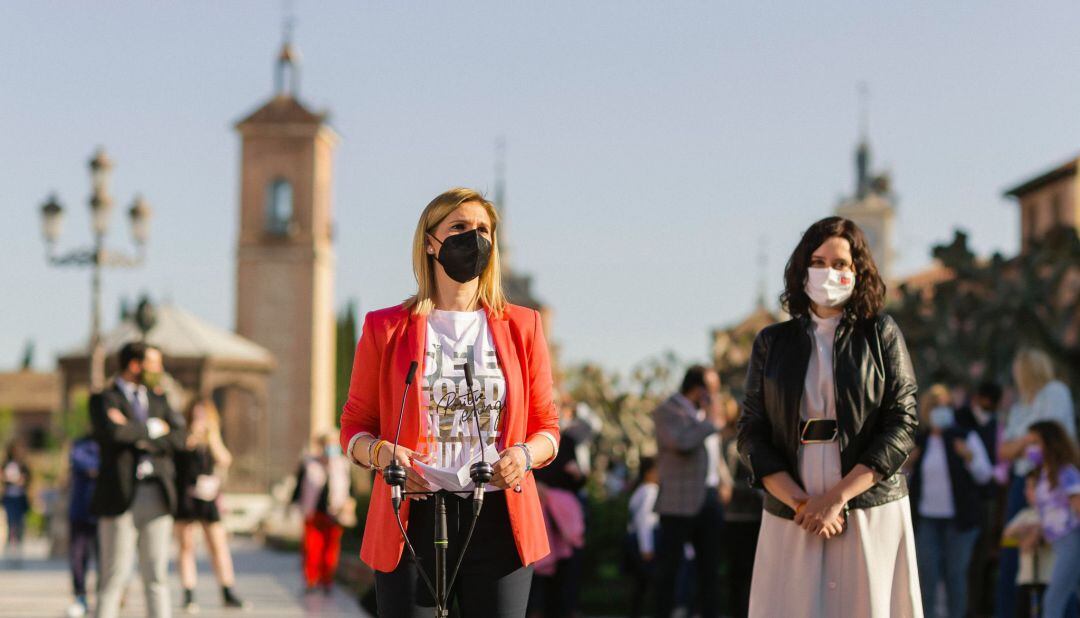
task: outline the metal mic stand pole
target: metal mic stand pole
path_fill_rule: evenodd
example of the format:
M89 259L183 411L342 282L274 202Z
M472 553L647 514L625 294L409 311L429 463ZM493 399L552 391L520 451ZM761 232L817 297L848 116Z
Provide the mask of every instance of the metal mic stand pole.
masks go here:
M436 603L436 616L440 618L446 618L448 614L447 566L448 536L445 497L445 492L437 490L434 494L436 517L435 525L434 544Z
M434 615L438 618L449 618L449 593L460 569L465 552L471 543L482 505L484 488L493 476L493 466L483 459L484 447L476 398L473 394L473 374L471 365L465 364L465 373L480 450L480 460L470 467L470 476L474 484L474 491L404 491L407 475L405 468L396 462L396 449L400 434L401 418L405 405L405 396L403 396L391 464L383 470L384 481L392 488L392 504L396 522L405 544L414 561L417 570L435 601ZM404 528L400 515L401 500L411 495L433 495L435 502L434 558L435 581L433 586L426 574ZM473 495L473 516L456 564L448 583L447 572L448 532L445 498L449 494ZM406 396L418 363L412 362L406 382Z

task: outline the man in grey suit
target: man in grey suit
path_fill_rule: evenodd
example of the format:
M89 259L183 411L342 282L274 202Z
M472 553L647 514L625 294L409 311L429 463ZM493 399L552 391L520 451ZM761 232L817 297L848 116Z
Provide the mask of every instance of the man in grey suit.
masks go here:
M100 580L96 612L97 618L114 618L118 613L122 594L137 554L140 573L144 585L148 615L152 618L167 618L172 614L168 582L168 561L176 498L174 453L183 447L186 435L184 418L170 407L164 396L157 391L163 369L162 352L141 342L125 344L119 353L120 373L112 384L91 397L89 408L95 438L102 449L99 474L91 502L91 511L99 516Z
M659 492L655 508L660 517L660 539L657 556L657 616L667 618L674 609L676 579L686 543L693 544L697 574L697 587L702 618L712 618L719 615L717 574L720 561L720 536L723 523L722 500L729 498L732 484L730 474L721 455L719 432L724 423L719 397L720 381L716 370L702 366L692 366L687 370L679 391L663 402L653 413L658 446Z

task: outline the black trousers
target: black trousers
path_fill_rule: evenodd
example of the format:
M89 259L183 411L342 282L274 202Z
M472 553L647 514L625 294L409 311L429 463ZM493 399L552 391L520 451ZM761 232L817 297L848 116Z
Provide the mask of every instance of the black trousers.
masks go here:
M521 564L510 524L504 492L487 492L472 541L468 547L450 598L451 615L469 617L525 618L534 567ZM419 574L415 563L406 548L396 569L391 572L375 572L378 613L381 618L428 618L433 615L434 600ZM434 586L434 555L435 501L433 497L423 501L414 501L410 508L408 535L423 568ZM448 494L445 498L449 547L447 553L447 571L450 578L472 519L472 500Z
M97 524L78 521L70 521L69 558L75 596L86 596L86 576L92 554L96 562L98 555Z
M1042 608L1041 601L1046 591L1047 585L1043 584L1026 584L1017 586L1016 618L1042 618L1041 611L1036 611L1035 608Z
M746 618L748 612L753 568L761 521L726 521L724 532L724 550L728 560L727 565L728 614L733 618Z
M719 616L719 593L718 570L720 562L721 533L723 524L722 507L715 487L706 490L705 503L695 516L682 516L660 515L660 542L657 554L657 579L656 583L657 617L664 618L670 616L674 608L677 577L680 563L684 556L684 544L691 543L694 549L698 584L697 588L701 618L714 618Z
M980 505L980 516L981 530L979 539L974 548L969 569L968 586L968 614L974 618L987 618L994 615L994 593L997 580L998 556L1003 525L1000 514L1004 509L1004 498L999 506L996 500L986 499Z

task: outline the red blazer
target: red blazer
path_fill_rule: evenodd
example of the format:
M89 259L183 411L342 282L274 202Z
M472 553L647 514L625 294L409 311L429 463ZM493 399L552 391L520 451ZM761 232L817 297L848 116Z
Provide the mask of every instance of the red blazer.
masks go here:
M405 378L411 361L424 362L426 349L427 317L413 314L402 305L367 313L354 361L348 398L340 418L342 448L347 450L350 441L357 433L364 432L392 441L396 430L397 416L404 389ZM503 447L524 441L537 432L546 431L559 440L558 413L552 398L553 381L548 350L538 312L510 304L501 315L487 315L497 356L506 380L506 397L503 420ZM384 572L394 571L405 547L394 519L389 486L377 474L372 493L361 550L361 559L374 569ZM529 565L548 554L549 548L545 525L533 476L528 473L521 484L522 492L505 491L511 527L522 564ZM417 450L421 428L421 388L414 382L405 406L399 444ZM401 506L402 522L408 526L409 500Z

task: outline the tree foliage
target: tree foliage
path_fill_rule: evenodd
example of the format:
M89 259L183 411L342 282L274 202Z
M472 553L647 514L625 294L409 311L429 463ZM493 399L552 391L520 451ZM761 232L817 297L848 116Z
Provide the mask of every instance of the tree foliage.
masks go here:
M668 352L638 364L626 375L591 364L573 366L565 370L565 388L574 400L589 405L603 420L603 425L594 447L594 470L606 470L610 461L624 462L634 469L642 455L655 454L655 443L651 413L662 400L671 394L681 376L683 364L674 353Z
M357 340L357 308L355 302L350 300L337 318L335 336L335 405L334 418L338 418L347 398Z
M1026 346L1042 349L1052 357L1061 376L1075 391L1080 384L1080 245L1075 228L1058 228L1017 257L1008 260L997 254L988 260L979 261L968 248L966 234L956 230L953 242L933 248L933 256L954 275L928 288L900 287L901 299L889 308L904 333L920 383L927 384L934 382L967 383L982 379L993 379L1003 383L1009 383L1011 364L1017 350Z

